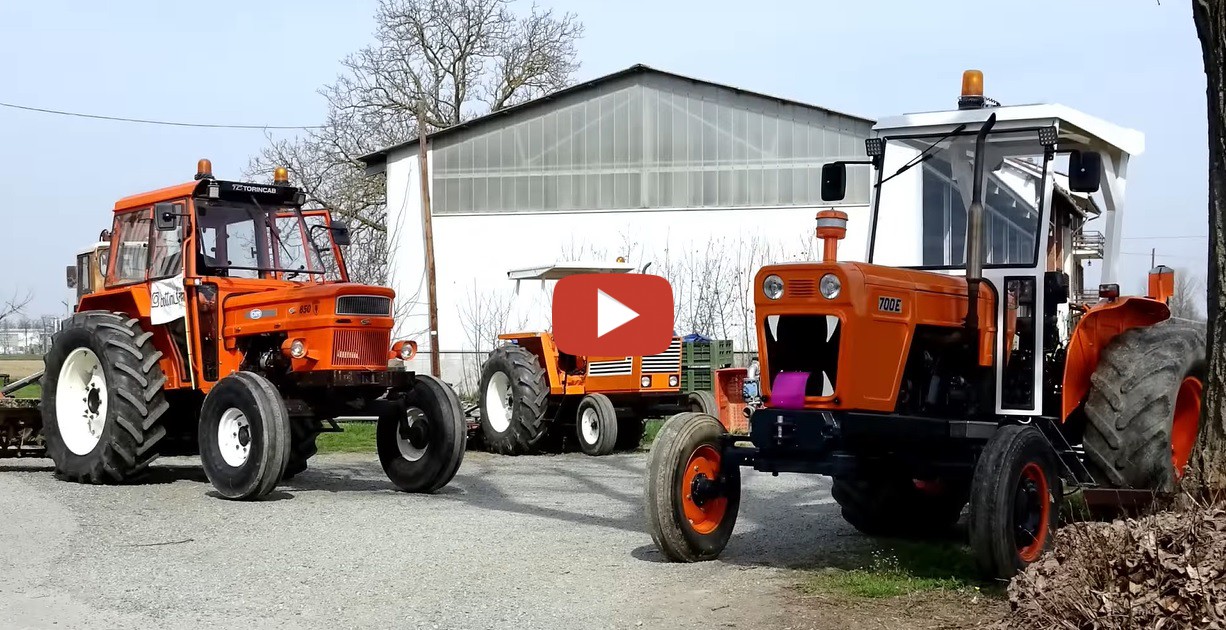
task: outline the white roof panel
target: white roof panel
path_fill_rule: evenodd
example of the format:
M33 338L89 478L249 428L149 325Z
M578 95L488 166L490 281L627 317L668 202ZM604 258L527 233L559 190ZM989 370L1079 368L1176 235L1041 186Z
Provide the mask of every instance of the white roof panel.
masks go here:
M599 273L627 273L635 270L634 264L626 263L617 263L568 261L546 265L508 271L508 278L514 280L554 280L573 275Z

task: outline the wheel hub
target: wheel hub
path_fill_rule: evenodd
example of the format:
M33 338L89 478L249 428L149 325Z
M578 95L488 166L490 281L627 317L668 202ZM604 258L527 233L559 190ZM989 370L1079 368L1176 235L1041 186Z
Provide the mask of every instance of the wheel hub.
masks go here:
M217 447L226 464L232 467L241 467L247 462L253 441L253 437L249 420L242 411L236 408L228 408L222 415L218 423Z
M89 347L77 347L66 356L59 372L55 393L56 397L55 410L57 428L66 447L76 455L87 455L96 447L104 431L108 404L106 377L99 358Z
M696 506L703 507L707 502L720 497L722 493L721 483L716 479L708 478L706 474L702 472L696 472L690 486L690 494L691 500Z
M399 423L397 429L397 445L402 457L409 461L417 461L424 457L430 442L430 428L428 418L422 409L415 407L409 407L406 411L404 420Z

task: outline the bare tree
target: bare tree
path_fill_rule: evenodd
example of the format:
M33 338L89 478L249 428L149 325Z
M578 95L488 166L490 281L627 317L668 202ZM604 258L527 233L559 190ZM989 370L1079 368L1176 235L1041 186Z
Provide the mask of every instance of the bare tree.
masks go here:
M474 281L459 309L459 318L465 333L466 341L463 362L463 380L460 394L471 395L479 387L482 367L486 357L499 343L498 336L511 331L513 303L513 297L501 291L482 292ZM525 327L527 322L518 322L517 330Z
M1203 280L1186 269L1176 269L1175 274L1175 285L1173 294L1167 303L1172 316L1185 319L1204 321L1200 306L1200 297L1205 294L1205 286Z
M1204 67L1207 77L1207 104L1209 161L1208 178L1209 269L1207 279L1208 351L1208 376L1205 386L1199 449L1193 454L1192 463L1193 477L1201 487L1212 492L1226 491L1226 372L1226 251L1226 0L1192 0L1194 22L1202 48Z
M26 306L33 300L33 293L27 290L24 294L18 291L14 291L11 297L0 303L0 322L12 317L21 314Z
M292 139L269 139L269 145L248 163L248 175L267 177L277 165L286 166L313 206L328 208L351 225L353 246L348 249L350 274L355 280L383 284L387 282L389 245L384 177L368 177L358 157L416 136L420 125L433 131L561 89L578 68L576 45L584 30L574 13L559 14L533 5L525 11L516 11L515 0L381 0L376 13L375 42L343 60L343 71L336 81L320 90L329 107L323 128Z

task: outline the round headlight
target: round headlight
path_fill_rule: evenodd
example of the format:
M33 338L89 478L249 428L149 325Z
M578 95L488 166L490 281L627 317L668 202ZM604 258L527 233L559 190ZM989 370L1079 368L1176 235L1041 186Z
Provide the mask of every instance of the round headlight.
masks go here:
M833 299L837 297L841 290L841 282L836 275L829 273L823 276L820 281L819 286L820 293L827 299Z
M641 383L642 387L646 388L651 386L651 376L641 376Z
M296 359L300 359L304 357L306 353L306 349L305 342L300 339L296 339L291 343L290 350L291 356Z
M679 383L678 376L674 375L670 375L668 381L670 387L678 387Z
M398 353L401 360L407 361L411 359L415 353L414 349L409 343L404 343L400 348Z
M765 296L772 300L776 300L782 297L784 289L784 283L780 277L772 274L768 276L764 279L762 288Z

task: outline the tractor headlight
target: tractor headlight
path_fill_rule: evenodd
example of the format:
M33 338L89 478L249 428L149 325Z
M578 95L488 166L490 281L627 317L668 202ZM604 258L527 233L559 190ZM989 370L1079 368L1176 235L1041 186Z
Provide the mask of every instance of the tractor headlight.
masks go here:
M837 297L841 290L841 282L837 276L831 273L827 273L820 280L819 287L820 293L827 299L833 299Z
M306 355L306 347L305 342L301 339L296 339L292 341L290 348L290 356L295 359L303 359Z
M768 276L764 279L762 289L765 296L772 300L776 300L782 297L784 289L784 283L780 277L772 274Z
M415 341L408 340L406 341L399 341L393 344L391 353L392 357L404 361L408 361L415 356L417 349L417 345Z
M670 375L668 381L670 387L679 387L679 379L677 375Z
M647 388L651 386L651 376L641 376L641 387Z

